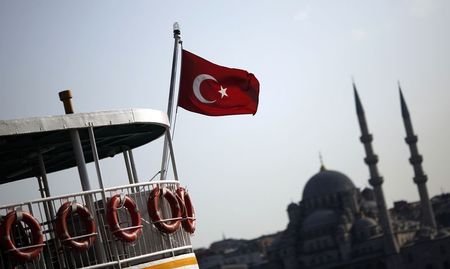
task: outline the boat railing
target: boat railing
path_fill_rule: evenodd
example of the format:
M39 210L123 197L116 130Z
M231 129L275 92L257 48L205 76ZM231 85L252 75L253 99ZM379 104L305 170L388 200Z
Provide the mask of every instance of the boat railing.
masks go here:
M2 251L0 258L0 268L43 268L47 269L70 268L123 268L132 266L136 264L173 256L184 253L192 253L192 247L190 241L190 235L181 227L175 232L171 234L162 233L153 225L148 213L147 204L151 191L157 186L167 188L174 192L179 186L178 181L160 181L131 184L109 188L86 191L72 194L51 197L20 203L7 205L0 207L0 216L4 217L12 210L28 212L39 222L44 236L44 248L38 257L32 261L20 263L8 258L9 253ZM109 198L117 194L127 195L134 200L141 215L142 227L141 233L135 241L131 243L123 242L116 238L108 225L106 214L106 204ZM56 216L59 209L67 202L83 204L91 212L96 226L95 233L90 234L77 214L71 214L68 220L69 240L78 240L91 236L95 237L95 243L86 250L76 250L69 247L55 233ZM20 249L30 248L30 229L17 221L12 233L16 247ZM132 226L131 218L127 210L123 208L118 210L118 217L121 230L124 231L136 228ZM168 203L164 198L160 200L163 218L168 221L172 218Z

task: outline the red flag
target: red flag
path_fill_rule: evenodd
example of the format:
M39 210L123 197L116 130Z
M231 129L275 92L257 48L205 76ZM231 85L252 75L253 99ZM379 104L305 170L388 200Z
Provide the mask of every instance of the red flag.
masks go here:
M229 68L217 65L206 60L187 51L183 50L182 55L180 86L178 105L189 111L211 116L217 116L241 114L255 114L257 110L259 91L259 83L254 75L244 70Z

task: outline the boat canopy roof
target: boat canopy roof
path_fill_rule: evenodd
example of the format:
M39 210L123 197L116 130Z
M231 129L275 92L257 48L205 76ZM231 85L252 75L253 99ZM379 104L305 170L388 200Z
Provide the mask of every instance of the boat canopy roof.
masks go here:
M111 157L118 153L141 146L158 138L164 134L165 130L169 128L169 122L166 114L160 111L148 109L126 109L120 110L86 113L81 113L43 117L37 117L14 120L0 120L0 184L28 178L42 176L39 164L39 150L42 154L47 174L76 166L76 162L69 132L70 129L78 129L86 163L92 162L93 158L88 131L88 127L93 126L99 158Z

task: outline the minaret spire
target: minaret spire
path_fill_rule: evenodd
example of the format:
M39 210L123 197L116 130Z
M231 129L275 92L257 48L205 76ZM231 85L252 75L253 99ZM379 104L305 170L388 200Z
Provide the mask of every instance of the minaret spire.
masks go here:
M405 101L403 95L401 88L399 83L399 90L402 116L405 128L406 134L405 142L409 145L411 156L409 160L414 169L414 181L417 185L419 193L421 205L422 212L421 219L421 225L429 227L436 230L436 223L433 210L430 202L427 187L426 188L427 177L423 170L422 165L423 158L419 153L417 145L418 137L414 133L414 132L409 112Z
M401 108L402 117L404 120L405 125L405 118L409 119L410 117L409 111L407 107L406 103L403 96L400 84L400 82L398 82L399 96L400 94ZM412 130L412 126L410 126L411 128L411 132Z
M378 159L377 155L373 152L372 143L373 137L369 132L363 108L354 81L353 86L356 106L356 110L360 127L361 133L360 141L363 143L366 155L365 162L369 168L370 176L369 183L374 188L374 192L378 209L379 209L379 215L384 234L384 240L385 250L387 254L395 254L399 252L398 245L393 230L389 213L387 209L384 195L382 187L383 179L379 174L377 165Z

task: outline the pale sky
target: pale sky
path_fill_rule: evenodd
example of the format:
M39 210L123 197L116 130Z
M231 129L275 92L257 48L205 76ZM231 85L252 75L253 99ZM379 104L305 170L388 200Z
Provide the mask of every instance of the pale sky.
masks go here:
M450 191L448 173L450 145L450 2L445 0L322 1L64 1L22 1L0 0L0 119L64 114L57 94L60 90L73 89L75 111L84 112L130 108L152 108L166 111L173 49L172 24L176 21L180 23L184 48L217 64L244 69L254 73L261 83L259 110L255 116L207 117L179 109L174 144L181 181L190 191L198 217L197 231L192 239L194 247L203 247L225 236L236 238L251 238L285 229L287 222L286 206L301 199L303 188L309 178L319 171L318 151L322 151L326 168L340 171L349 176L360 189L368 186L369 171L363 161L364 153L355 111L351 82L353 76L365 109L370 131L374 136L374 148L380 159L379 169L385 180L383 187L389 208L397 200L415 201L419 199L411 168L400 111L397 81L401 82L415 130L419 137L419 149L424 158L424 168L429 177L428 188L431 196ZM159 171L162 146L161 141L134 150L140 181L148 180ZM0 186L0 204L39 198L35 178ZM49 175L51 194L64 194L82 190L75 169ZM128 183L122 156L102 161L105 185L111 186ZM97 187L95 174L90 164L91 186Z

